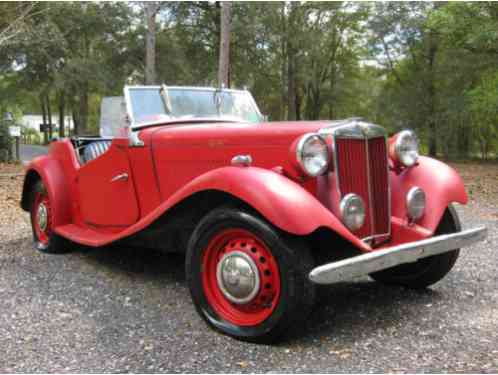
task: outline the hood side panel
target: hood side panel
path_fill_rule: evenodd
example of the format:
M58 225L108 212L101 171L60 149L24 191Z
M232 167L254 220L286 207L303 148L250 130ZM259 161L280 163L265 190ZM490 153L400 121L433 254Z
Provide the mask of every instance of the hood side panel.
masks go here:
M291 168L289 154L289 149L293 141L304 133L313 132L331 123L329 122L299 122L295 123L247 124L218 124L165 127L157 128L153 131L151 144L156 173L162 200L166 199L183 186L195 178L213 169L231 165L232 158L237 155L251 155L253 162L253 166L269 169L279 166L285 169Z

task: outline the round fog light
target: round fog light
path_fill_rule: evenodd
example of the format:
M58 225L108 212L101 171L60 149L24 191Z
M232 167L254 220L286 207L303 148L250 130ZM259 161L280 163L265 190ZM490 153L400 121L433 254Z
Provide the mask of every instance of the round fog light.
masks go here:
M414 220L418 220L424 215L426 203L426 199L425 192L421 188L417 187L412 187L407 194L406 199L407 212L410 219Z
M365 206L363 201L361 197L355 194L350 193L343 198L340 203L340 209L342 220L346 227L352 231L357 230L362 227L365 221Z

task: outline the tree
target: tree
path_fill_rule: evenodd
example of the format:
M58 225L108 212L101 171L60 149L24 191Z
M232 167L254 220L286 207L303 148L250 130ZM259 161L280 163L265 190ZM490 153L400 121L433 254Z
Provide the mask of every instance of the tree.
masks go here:
M7 2L2 2L0 5L0 48L15 43L17 39L27 32L31 27L32 18L40 11L36 9L36 4L28 2L27 3Z
M479 144L480 151L482 159L488 159L493 146L497 146L498 140L498 73L494 72L483 75L482 79L478 86L467 92L468 99L474 127L473 129Z
M405 98L401 100L403 106L394 122L401 127L410 126L427 130L427 138L429 146L429 155L436 156L437 152L438 128L438 79L440 75L438 71L437 59L439 44L439 35L428 23L431 12L435 12L440 5L428 3L375 3L374 12L369 24L372 31L372 38L370 42L370 49L374 54L379 62L393 79L387 88L398 90Z
M121 95L124 83L166 83L181 85L248 87L264 113L273 120L296 119L344 118L359 115L385 126L392 132L408 127L415 128L420 135L424 152L455 158L477 155L492 157L497 147L493 109L495 73L498 69L498 6L493 2L471 3L393 2L389 3L319 2L201 2L139 3L96 3L92 2L0 3L0 36L17 29L0 48L0 107L45 113L45 122L63 122L64 114L71 114L79 133L96 133L100 98L105 95ZM229 23L225 16L229 7Z
M12 149L12 138L9 132L8 123L3 120L3 113L0 119L0 162L6 162L10 161L11 157Z
M120 94L124 83L127 77L136 67L127 62L130 51L128 47L131 42L129 38L132 13L127 5L120 3L58 3L51 12L49 21L59 33L61 38L59 42L60 58L56 60L56 66L53 86L57 89L59 101L59 107L70 105L77 134L86 134L95 132L90 128L96 125L94 112L100 109L91 104L93 96L108 93L115 93ZM52 49L46 49L52 53Z

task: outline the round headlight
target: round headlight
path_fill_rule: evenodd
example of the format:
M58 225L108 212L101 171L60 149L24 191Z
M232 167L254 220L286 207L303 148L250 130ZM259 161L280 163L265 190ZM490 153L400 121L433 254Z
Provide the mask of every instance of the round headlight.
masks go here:
M419 156L419 144L418 139L416 135L413 131L407 130L403 130L397 135L394 147L395 155L397 160L402 164L407 167L414 165L417 161Z
M415 220L420 219L423 215L425 211L426 203L426 199L425 192L421 188L417 187L412 187L407 194L406 199L407 213L410 219Z
M346 227L352 231L354 231L362 227L364 223L365 219L365 206L363 201L361 197L355 194L350 193L343 198L340 203L340 209L343 223L347 226Z
M314 177L324 173L327 169L329 162L329 152L328 147L324 139L319 135L310 133L302 136L297 145L296 149L297 159L303 171L309 176Z

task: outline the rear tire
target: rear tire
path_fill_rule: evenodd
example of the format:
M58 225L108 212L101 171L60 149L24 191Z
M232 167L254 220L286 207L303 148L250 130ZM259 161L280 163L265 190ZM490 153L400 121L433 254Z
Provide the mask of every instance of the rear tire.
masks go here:
M453 267L459 255L459 248L448 252L421 259L415 262L401 265L391 268L370 274L373 279L386 284L399 285L416 289L425 288L441 280ZM450 205L445 212L435 232L435 235L448 234L461 231L461 225L456 210Z
M186 259L186 269L187 281L194 305L201 316L210 326L232 337L249 342L267 343L275 341L290 329L302 325L312 308L315 298L315 288L308 278L308 274L314 265L310 251L304 242L299 239L285 235L261 218L237 209L221 208L213 211L204 217L194 231L189 242ZM255 270L251 279L243 278L247 274L238 269L234 280L230 280L232 269L227 268L227 274L223 273L227 264L224 260L238 256ZM247 293L236 296L229 289L235 285L235 289L241 285L250 285ZM242 282L258 279L251 284ZM235 297L241 297L240 301L235 301Z
M70 251L69 241L53 232L53 214L51 202L47 191L41 180L40 180L35 183L32 192L30 210L30 215L33 234L34 246L38 251L53 254L57 254L66 253Z

